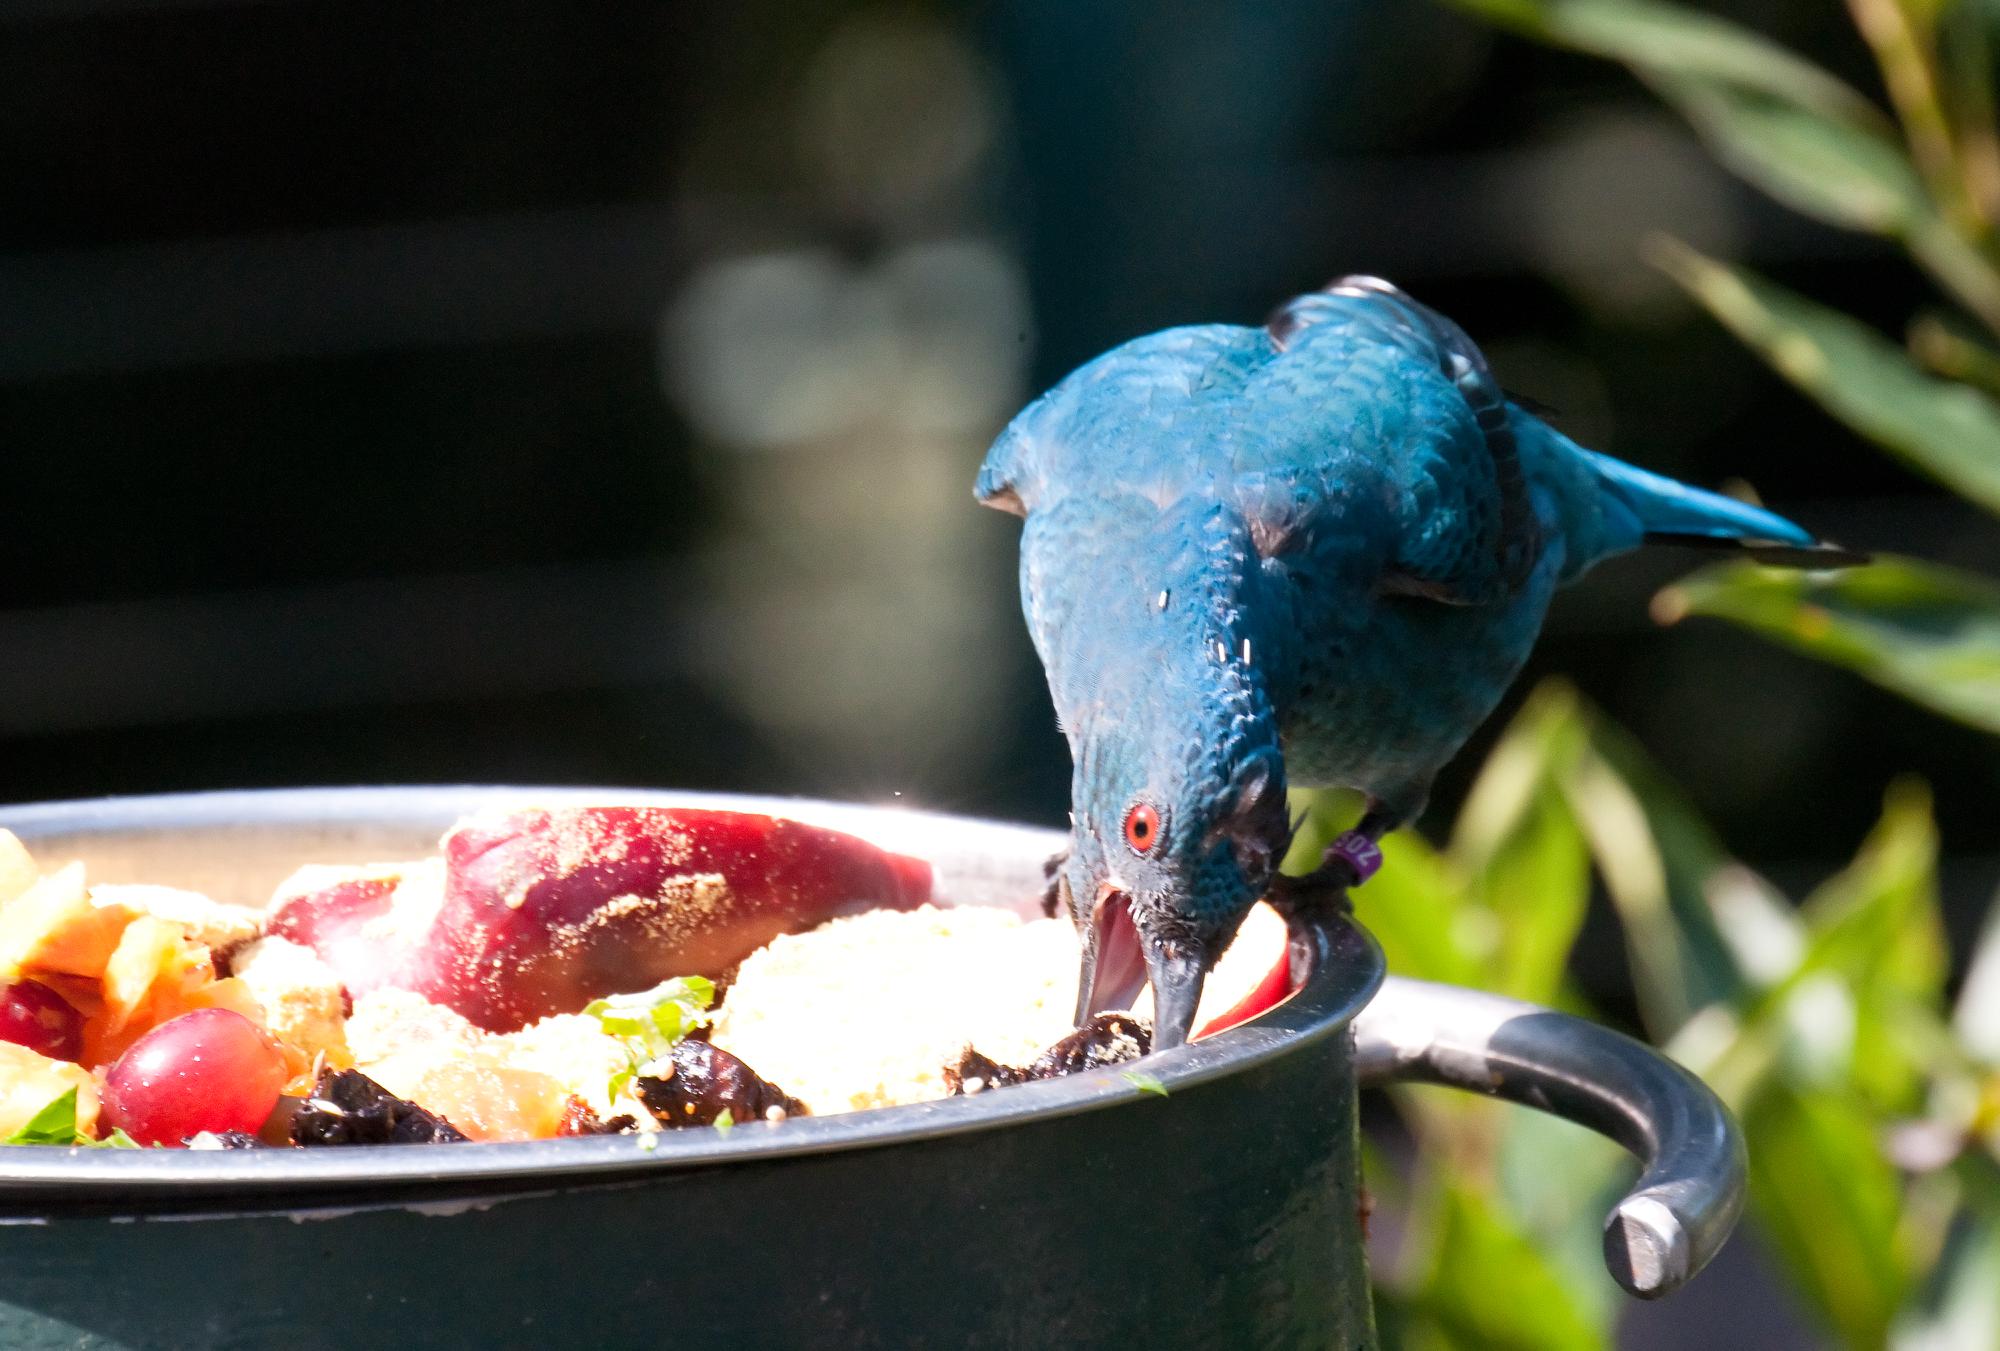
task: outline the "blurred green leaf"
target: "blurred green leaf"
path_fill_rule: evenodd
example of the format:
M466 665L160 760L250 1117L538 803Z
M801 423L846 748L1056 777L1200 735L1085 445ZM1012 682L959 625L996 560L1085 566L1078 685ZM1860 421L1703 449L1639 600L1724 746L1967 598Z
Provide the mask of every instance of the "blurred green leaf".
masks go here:
M1989 1066L2000 1065L2000 901L1996 901L1989 909L1979 938L1974 948L1953 1014L1954 1029L1965 1049L1971 1056Z
M1928 227L1932 216L1921 183L1899 144L1872 108L1846 117L1801 104L1768 89L1682 74L1668 65L1634 62L1638 73L1684 116L1726 166L1793 209L1836 225L1877 234L1908 234Z
M2000 589L1978 577L1911 559L1883 558L1866 567L1831 573L1812 573L1735 563L1705 570L1661 592L1655 612L1669 621L1691 614L1725 618L1820 659L1840 665L1947 716L1988 731L2000 732Z
M1634 65L1740 86L1842 119L1887 123L1863 96L1822 69L1748 29L1700 11L1655 0L1456 0L1458 7L1494 23L1539 40Z
M1724 164L1792 208L1842 227L1900 237L1916 260L1990 327L2000 329L2000 272L1937 210L1892 121L1856 90L1811 63L1748 30L1703 12L1653 0L1456 0L1460 8L1543 41L1606 57L1627 65L1686 118Z
M1656 1039L1667 1040L1701 1010L1715 1004L1738 1002L1751 989L1709 907L1706 889L1730 858L1693 808L1655 772L1636 744L1599 718L1588 716L1589 744L1561 783L1622 922L1642 1016Z
M1450 856L1470 877L1473 894L1491 917L1495 930L1483 986L1514 997L1542 1003L1555 1002L1562 987L1568 955L1588 904L1590 881L1587 849L1557 781L1575 762L1583 747L1583 727L1573 699L1557 694L1531 698L1487 760L1457 820Z
M1658 249L1660 264L1715 316L1787 378L1850 427L1987 509L2000 512L2000 405L1972 388L1927 375L1897 346L1859 322L1740 269L1722 264L1669 240Z
M1811 937L1801 970L1833 970L1858 989L1934 1006L1941 1005L1948 963L1936 883L1938 840L1928 789L1915 780L1900 780L1890 788L1880 822L1864 842L1852 864L1818 888L1801 907Z
M1954 1225L1941 1259L1912 1303L1896 1318L1888 1343L1896 1351L1957 1351L1961 1348L2000 1348L2000 1224L1989 1218L1965 1215Z
M1974 385L1990 395L2000 394L2000 353L1984 342L1962 331L1958 323L1947 316L1927 312L1911 322L1905 341L1913 358L1934 373L1950 380Z
M1427 1227L1434 1240L1429 1272L1417 1295L1406 1302L1405 1315L1411 1325L1403 1337L1404 1346L1475 1347L1503 1351L1587 1351L1610 1346L1608 1322L1583 1304L1537 1244L1506 1219L1489 1196L1451 1180L1439 1190Z
M1480 985L1482 960L1478 949L1492 940L1489 929L1469 913L1466 884L1444 858L1412 833L1400 832L1383 839L1384 864L1376 876L1352 893L1356 916L1381 945L1390 971L1417 978L1473 986Z
M1910 1274L1897 1235L1900 1201L1899 1178L1880 1150L1875 1118L1860 1105L1833 1093L1803 1093L1774 1081L1753 1097L1742 1116L1752 1147L1749 1152L1752 1203L1759 1222L1806 1295L1851 1346L1882 1346L1890 1323L1910 1291Z
M1928 791L1912 780L1891 787L1882 818L1849 867L1816 890L1801 909L1811 937L1792 987L1823 973L1840 980L1852 1002L1852 1028L1846 1076L1849 1087L1886 1112L1919 1111L1925 1074L1943 1034L1941 1011L1949 962L1936 883L1938 841Z
M1508 1217L1536 1244L1577 1303L1594 1322L1609 1323L1626 1298L1605 1273L1603 1255L1603 1220L1634 1176L1630 1157L1615 1144L1583 1127L1547 1113L1514 1109L1505 1111L1498 1155L1498 1194Z
M1727 165L1791 206L1837 225L1879 233L1899 232L1929 211L1922 185L1897 139L1894 126L1868 99L1824 70L1749 30L1698 10L1647 0L1459 0L1460 6L1517 32L1624 63L1682 113Z

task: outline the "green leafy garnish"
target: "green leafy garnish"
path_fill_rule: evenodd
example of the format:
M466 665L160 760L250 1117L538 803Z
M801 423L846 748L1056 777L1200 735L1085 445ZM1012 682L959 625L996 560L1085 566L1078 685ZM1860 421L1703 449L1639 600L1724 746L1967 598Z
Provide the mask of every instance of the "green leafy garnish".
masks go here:
M628 1065L613 1076L608 1090L615 1099L636 1076L652 1075L671 1062L671 1049L689 1033L712 1022L709 1010L714 998L714 982L696 975L666 980L649 990L597 999L585 1007L584 1014L596 1018L605 1032L622 1042L630 1059Z
M1143 1071L1132 1070L1124 1072L1123 1078L1134 1087L1145 1093L1162 1097L1168 1096L1168 1091L1160 1079Z
M101 1141L80 1132L77 1125L78 1089L72 1087L37 1112L30 1120L0 1143L12 1145L74 1146L135 1149L142 1147L121 1129L114 1129L108 1137Z
M713 1123L714 1127L725 1134L732 1130L735 1124L732 1109L724 1108L718 1114Z

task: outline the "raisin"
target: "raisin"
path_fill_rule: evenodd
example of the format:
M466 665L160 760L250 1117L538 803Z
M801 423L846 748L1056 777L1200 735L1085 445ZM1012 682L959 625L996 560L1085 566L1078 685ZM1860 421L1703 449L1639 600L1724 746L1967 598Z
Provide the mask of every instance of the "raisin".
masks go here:
M670 1127L712 1125L725 1109L735 1123L807 1114L807 1106L759 1076L736 1056L707 1042L684 1040L673 1046L673 1073L663 1077L640 1076L634 1083L641 1101L662 1125Z
M301 1146L327 1146L369 1144L421 1144L466 1142L469 1138L444 1118L410 1101L398 1098L357 1070L324 1070L315 1084L313 1094L292 1114L289 1133L293 1144Z
M1147 1024L1125 1012L1101 1013L1045 1050L1028 1066L1018 1068L999 1064L968 1046L956 1064L944 1067L943 1076L949 1092L955 1096L1026 1082L1052 1078L1138 1059L1151 1049L1151 1032Z

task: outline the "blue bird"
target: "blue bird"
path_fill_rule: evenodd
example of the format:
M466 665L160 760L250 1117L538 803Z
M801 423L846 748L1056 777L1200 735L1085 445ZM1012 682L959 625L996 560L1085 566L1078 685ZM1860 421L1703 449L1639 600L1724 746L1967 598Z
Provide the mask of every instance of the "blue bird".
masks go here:
M1555 590L1605 558L1649 542L1708 543L1779 563L1829 567L1857 560L1775 514L1665 479L1580 447L1501 390L1479 350L1455 324L1377 278L1351 277L1282 305L1262 329L1225 325L1179 327L1128 342L1080 368L1016 416L989 451L976 484L980 501L1025 517L1019 555L1023 607L1074 762L1068 854L1052 861L1052 897L1068 908L1084 944L1076 1019L1129 1005L1149 980L1154 990L1156 1049L1184 1043L1208 972L1260 896L1292 906L1341 900L1380 863L1374 841L1421 812L1436 774L1491 712L1527 658ZM1275 871L1294 833L1285 805L1287 785L1358 788L1367 810L1310 879L1280 879Z

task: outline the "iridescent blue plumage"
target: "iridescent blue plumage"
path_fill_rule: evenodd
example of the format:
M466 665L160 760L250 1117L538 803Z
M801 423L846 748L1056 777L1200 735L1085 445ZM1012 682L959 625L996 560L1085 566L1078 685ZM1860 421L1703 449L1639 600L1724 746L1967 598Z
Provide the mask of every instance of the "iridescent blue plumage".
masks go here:
M1436 773L1492 710L1530 652L1553 591L1598 561L1655 537L1757 540L1814 557L1812 536L1769 512L1677 484L1582 449L1502 393L1473 343L1453 324L1376 279L1352 278L1284 305L1263 329L1209 324L1135 339L1082 367L1016 417L990 451L977 482L982 501L1023 514L1021 581L1024 610L1074 757L1072 849L1058 879L1086 940L1079 1014L1128 1002L1151 975L1162 1045L1184 1039L1203 976L1271 878L1288 839L1285 784L1358 787L1371 801L1364 829L1375 835L1416 815Z

